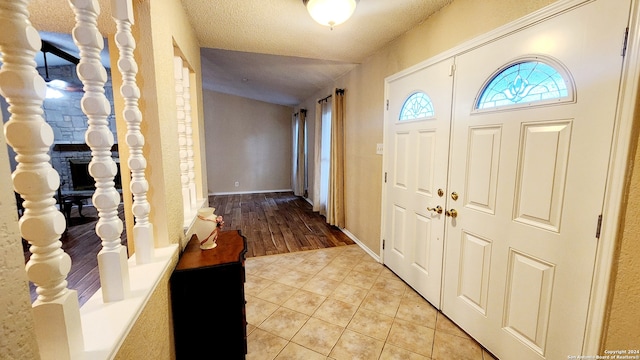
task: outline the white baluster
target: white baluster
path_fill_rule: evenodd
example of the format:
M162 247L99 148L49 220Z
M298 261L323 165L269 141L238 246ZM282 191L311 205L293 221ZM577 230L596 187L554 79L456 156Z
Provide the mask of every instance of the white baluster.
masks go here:
M140 130L142 115L138 106L138 100L140 96L140 91L136 82L136 75L139 70L133 54L136 45L135 40L131 32L131 27L134 22L133 10L131 0L112 0L112 14L117 26L115 41L120 53L120 57L118 61L118 67L123 76L123 81L120 91L124 99L125 104L123 116L127 124L126 142L130 151L128 165L131 171L131 178L130 189L133 195L133 201L132 210L135 217L135 224L133 228L133 237L135 246L136 264L143 264L152 262L154 257L154 249L153 226L149 221L150 205L147 200L147 193L149 186L145 176L146 160L143 154L145 139Z
M188 175L190 195L190 208L194 214L197 210L197 201L195 177L194 147L193 138L193 132L191 99L190 76L190 72L187 67L183 67L183 83L184 89L183 96L184 100L185 122L185 128L187 152Z
M122 221L118 216L118 206L120 202L120 196L115 187L114 178L117 172L117 166L112 158L111 149L114 143L114 137L109 128L107 119L110 113L110 104L104 93L104 85L107 79L107 73L100 60L100 53L104 45L104 40L97 28L97 20L100 10L98 0L68 0L76 16L76 25L73 30L73 38L80 51L80 62L77 67L78 77L83 81L85 93L81 101L83 112L88 116L88 128L84 138L92 151L92 159L89 165L89 173L95 179L96 191L91 199L98 212L99 219L96 226L96 233L102 240L102 248L98 255L98 265L104 302L122 300L129 295L130 287L126 248L121 245Z
M37 287L38 299L32 304L36 335L42 359L67 359L78 358L83 350L83 339L76 291L67 289L66 277L71 267L71 259L61 248L60 237L66 226L64 216L57 210L54 195L60 183L59 175L51 166L48 151L54 140L53 131L43 118L42 104L46 91L45 83L36 70L35 55L41 48L41 39L30 23L26 0L0 1L0 47L2 66L0 73L0 92L9 104L10 119L5 125L4 130L7 142L15 151L18 164L12 176L14 190L23 196L25 211L19 222L21 236L29 242L32 255L26 266L28 277Z
M184 93L183 80L183 62L182 58L178 56L174 56L174 73L176 97L178 132L178 137L181 179L183 201L183 205L185 220L189 220L191 216L191 205L189 185L187 145L184 104L185 104L183 93Z

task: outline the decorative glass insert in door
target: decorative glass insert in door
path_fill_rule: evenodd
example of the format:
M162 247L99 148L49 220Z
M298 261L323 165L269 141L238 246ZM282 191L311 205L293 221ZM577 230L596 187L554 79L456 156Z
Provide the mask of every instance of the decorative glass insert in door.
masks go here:
M483 89L476 104L476 109L488 109L506 106L520 105L522 106L534 103L571 99L571 89L562 74L554 67L544 62L535 60L516 63L498 72Z
M432 102L428 95L422 92L415 92L406 99L402 107L400 112L399 121L403 121L427 118L432 117L435 115Z

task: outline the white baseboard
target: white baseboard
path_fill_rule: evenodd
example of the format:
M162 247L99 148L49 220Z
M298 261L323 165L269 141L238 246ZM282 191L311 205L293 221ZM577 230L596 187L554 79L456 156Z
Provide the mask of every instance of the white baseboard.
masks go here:
M279 189L275 190L259 190L249 191L229 192L209 192L208 196L221 195L226 195L247 194L265 193L282 192L291 192L294 190L292 189Z
M376 254L359 240L356 236L351 233L346 229L339 229L352 240L366 252L374 259L378 262L381 263L381 261L380 256Z

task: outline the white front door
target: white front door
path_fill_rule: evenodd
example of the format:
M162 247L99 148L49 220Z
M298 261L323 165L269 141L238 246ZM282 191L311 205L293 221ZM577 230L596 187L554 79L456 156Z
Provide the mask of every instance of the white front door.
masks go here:
M460 195L457 201L449 200L448 209L457 209L457 218L447 218L443 312L500 359L565 359L571 355L580 355L582 351L597 245L596 228L602 209L622 62L621 45L627 22L629 2L621 0L599 0L581 6L456 57L455 89L450 160L449 191ZM508 106L477 110L478 97L486 82L507 65L539 60L551 64L563 74L569 87L569 100L551 100L541 103L520 103ZM518 78L505 90L511 97L527 92L532 84Z
M440 209L444 208L444 191L447 181L447 175L452 85L451 66L453 61L449 59L389 81L387 85L388 107L385 113L385 158L389 163L389 170L386 175L385 221L383 228L385 243L384 250L384 263L436 307L440 308L444 229L444 215Z

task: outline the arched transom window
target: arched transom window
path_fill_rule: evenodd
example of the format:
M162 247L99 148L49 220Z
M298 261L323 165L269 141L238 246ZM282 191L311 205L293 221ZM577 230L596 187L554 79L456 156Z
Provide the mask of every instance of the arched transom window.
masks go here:
M428 95L422 92L415 92L408 97L404 103L400 112L399 121L403 121L419 119L433 117L435 113L432 102Z
M509 106L523 106L535 103L568 100L572 99L573 92L569 82L557 68L539 60L523 61L511 65L498 72L491 79L482 90L476 104L476 109L481 110Z

